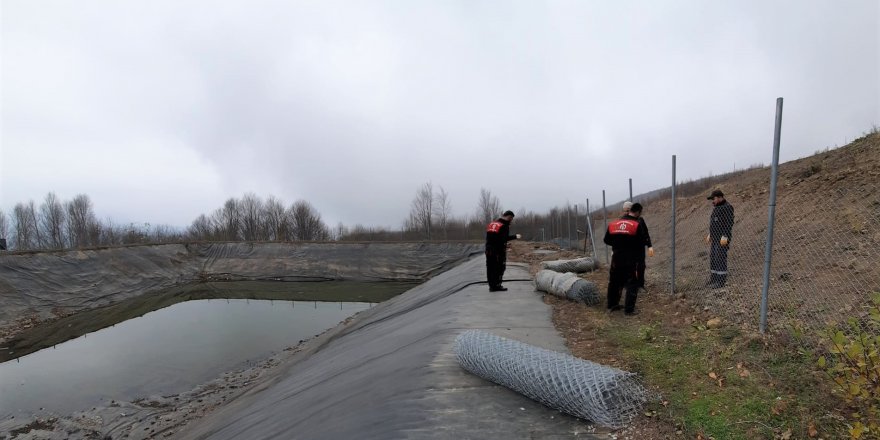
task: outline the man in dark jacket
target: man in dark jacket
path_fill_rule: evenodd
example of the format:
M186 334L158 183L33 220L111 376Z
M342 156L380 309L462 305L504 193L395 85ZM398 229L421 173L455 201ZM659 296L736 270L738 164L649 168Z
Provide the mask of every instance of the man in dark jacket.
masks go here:
M485 252L486 257L487 275L490 291L505 291L508 289L502 286L502 281L506 266L506 262L507 242L512 240L521 238L521 234L509 235L509 228L514 216L513 211L505 211L501 217L492 222L487 225Z
M706 238L706 242L710 245L710 278L708 284L710 288L720 288L725 286L728 274L727 257L730 241L732 237L732 229L734 222L734 207L727 202L722 191L715 189L707 199L712 201L714 207L710 218L709 233Z
M605 244L611 246L613 250L607 295L607 306L609 313L620 309L620 300L622 288L626 288L626 294L624 311L626 315L636 315L635 307L638 293L638 272L640 249L644 249L646 237L646 230L638 220L642 210L641 204L635 203L623 217L610 223L603 240Z
M647 247L647 254L652 257L654 256L654 252L648 228L644 219L640 214L638 220L644 230L645 237L645 241L644 245L640 247L639 251L638 278L638 285L639 289L647 292L645 286L646 256L645 247ZM631 201L626 201L623 205L623 215L630 214L630 210L633 205Z

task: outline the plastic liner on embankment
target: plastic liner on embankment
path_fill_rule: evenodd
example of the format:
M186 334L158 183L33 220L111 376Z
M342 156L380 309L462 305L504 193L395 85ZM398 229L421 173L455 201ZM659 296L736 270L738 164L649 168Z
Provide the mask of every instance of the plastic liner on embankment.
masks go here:
M554 350L565 351L564 342L552 325L550 309L533 290L531 282L504 282L509 292L489 292L484 282L485 272L483 260L474 259L434 278L420 286L356 316L354 320L308 342L301 352L250 391L175 434L178 438L242 439L301 439L490 438L590 438L590 426L584 422L549 409L520 395L470 374L458 365L453 350L454 339L463 330L479 328ZM528 273L521 267L510 265L505 278L528 280Z
M116 303L123 300L181 285L203 281L246 280L285 280L422 281L453 266L472 255L482 251L482 245L471 243L200 243L133 246L92 250L0 254L0 329L9 325L14 319L29 315L45 320L55 312L67 314Z

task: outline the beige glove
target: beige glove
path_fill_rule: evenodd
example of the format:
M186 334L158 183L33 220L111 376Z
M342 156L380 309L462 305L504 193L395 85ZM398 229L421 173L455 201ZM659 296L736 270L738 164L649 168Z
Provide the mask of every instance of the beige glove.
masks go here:
M519 234L514 235L516 236L516 239L520 239L523 237L521 236L523 235Z
M720 240L720 245L723 247L727 247L729 240L726 236L722 236Z
M710 239L711 241L710 235L707 235L705 238L705 242L707 245L710 244Z
M648 250L648 256L650 257L654 257L655 253L653 247L649 247Z

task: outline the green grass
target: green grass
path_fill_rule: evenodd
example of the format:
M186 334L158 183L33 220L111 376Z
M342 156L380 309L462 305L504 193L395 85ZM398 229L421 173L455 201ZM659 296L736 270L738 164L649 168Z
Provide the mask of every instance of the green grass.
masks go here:
M790 431L791 438L809 438L808 427L812 421L825 438L835 437L841 428L826 417L834 403L816 374L811 360L790 347L767 345L760 339L750 339L742 336L737 329L729 327L713 330L692 328L671 332L660 322L636 327L613 323L602 330L602 337L618 348L629 364L629 368L643 376L645 383L661 393L665 402L650 409L676 426L690 439L701 433L704 438L725 439L775 438ZM718 379L711 379L709 373L714 373ZM724 380L719 387L718 380Z

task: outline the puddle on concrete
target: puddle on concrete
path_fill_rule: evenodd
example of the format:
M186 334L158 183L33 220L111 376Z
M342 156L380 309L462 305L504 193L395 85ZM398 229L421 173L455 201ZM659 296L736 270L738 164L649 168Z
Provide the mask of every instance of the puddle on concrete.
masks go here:
M179 393L220 376L224 372L241 368L329 329L353 314L371 307L372 303L283 301L236 299L212 299L179 303L14 360L0 364L0 416L53 412L64 414L117 400L130 401L140 397Z

